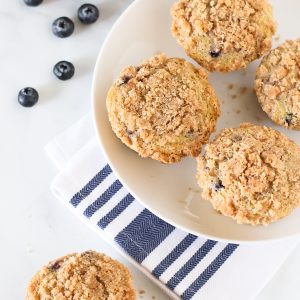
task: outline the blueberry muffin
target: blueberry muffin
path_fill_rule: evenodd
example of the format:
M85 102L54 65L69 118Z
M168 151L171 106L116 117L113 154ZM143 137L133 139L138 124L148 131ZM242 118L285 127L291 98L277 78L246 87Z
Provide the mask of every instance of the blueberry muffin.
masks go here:
M172 29L172 33L179 43L185 50L188 55L209 71L215 71L228 72L244 68L251 62L259 58L271 48L272 38L275 32L275 23L273 19L271 5L265 0L180 0L171 8L171 13L173 17Z
M209 83L205 72L201 69L197 69L190 63L180 58L169 58L161 54L147 60L137 67L131 66L124 69L117 80L110 89L107 96L107 106L109 119L113 130L123 143L143 157L149 157L164 163L170 163L179 162L183 156L198 156L201 150L202 145L208 141L210 135L215 129L217 119L220 113L218 100L213 89Z
M263 109L274 122L285 127L296 130L300 130L300 39L293 41L287 41L283 44L269 53L262 61L256 72L255 90L260 103Z
M132 300L137 299L133 288L131 276L128 270L120 263L102 254L92 251L88 251L80 254L74 254L68 255L51 262L45 266L34 276L29 285L26 300L52 299L55 300L101 300L105 299L116 300Z
M205 155L198 158L198 167L197 180L203 191L203 197L211 202L214 208L223 215L233 218L239 223L243 223L255 225L261 224L265 225L278 220L290 214L300 204L300 150L298 146L280 133L270 128L248 124L242 124L240 128L230 129L223 129L213 142L207 145Z

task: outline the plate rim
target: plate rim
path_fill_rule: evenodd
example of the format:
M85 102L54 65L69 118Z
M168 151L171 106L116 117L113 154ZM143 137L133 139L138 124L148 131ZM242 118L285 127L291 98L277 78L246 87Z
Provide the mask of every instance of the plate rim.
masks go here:
M120 181L124 187L138 202L152 213L166 222L170 224L176 228L188 233L192 234L198 237L225 243L231 243L245 245L262 244L275 242L292 240L300 237L300 233L291 234L286 236L276 238L267 238L258 240L236 239L221 238L217 236L207 234L188 228L165 216L164 216L158 211L150 206L137 196L134 191L131 190L127 184L126 179L121 176L117 170L117 167L111 159L108 153L105 148L105 144L100 133L98 129L99 120L98 119L96 107L97 97L96 87L98 80L99 70L104 52L107 47L106 47L115 31L118 27L121 22L125 19L130 12L141 2L146 0L135 0L128 6L115 22L108 33L102 45L98 54L93 72L91 90L91 106L92 110L93 126L96 133L98 143L103 154L107 162L116 176Z

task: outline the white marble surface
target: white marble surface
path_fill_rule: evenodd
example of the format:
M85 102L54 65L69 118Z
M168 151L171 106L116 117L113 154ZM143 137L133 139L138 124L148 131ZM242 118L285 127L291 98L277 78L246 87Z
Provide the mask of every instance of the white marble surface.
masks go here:
M147 290L142 299L148 300L154 296L159 300L169 299L142 274L136 270L109 246L102 241L92 232L84 226L51 195L49 185L56 173L56 169L47 158L43 150L44 145L55 136L73 123L90 110L90 89L93 66L100 47L111 25L132 0L115 0L89 1L99 5L101 12L100 20L96 24L89 26L83 26L76 21L75 33L67 39L59 39L51 34L51 23L57 17L65 15L75 19L77 7L86 1L74 0L44 0L44 4L35 8L25 6L22 0L8 1L0 0L0 80L1 84L0 111L0 134L1 138L0 155L1 196L0 201L0 299L20 300L24 299L27 282L39 267L49 260L67 253L89 249L96 249L124 262L132 270L137 289ZM300 274L300 247L297 248L274 278L258 296L257 300L297 299ZM75 78L67 82L58 81L52 74L52 68L55 63L63 58L72 61L76 68ZM26 86L34 86L40 93L40 102L33 108L23 108L16 102L18 90Z

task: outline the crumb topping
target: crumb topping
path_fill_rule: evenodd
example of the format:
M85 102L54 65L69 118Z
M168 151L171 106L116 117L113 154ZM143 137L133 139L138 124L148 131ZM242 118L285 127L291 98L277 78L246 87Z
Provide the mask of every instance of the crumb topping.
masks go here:
M300 150L298 146L280 133L270 128L248 124L242 124L240 128L232 129L223 129L214 141L206 146L206 156L198 158L198 181L203 190L203 197L211 202L215 209L225 215L234 218L239 223L249 223L253 225L262 224L266 225L287 215L300 204Z
M291 129L300 130L300 39L293 41L287 41L277 48L273 50L262 60L261 64L257 70L256 76L255 87L256 92L263 109L275 123L282 125Z
M136 299L134 290L132 286L131 276L126 268L116 261L102 254L97 253L93 251L88 251L81 254L72 254L61 258L50 263L39 271L32 280L29 286L26 300L52 299L61 300L132 300Z
M216 121L219 115L219 104L215 94L207 79L207 74L201 69L197 69L190 63L180 58L169 58L161 54L146 61L139 67L128 67L123 70L119 78L109 91L107 99L107 107L112 128L119 138L128 146L139 153L143 157L151 157L166 163L178 162L183 156L197 156L201 149L202 144L207 141L211 133L215 129Z

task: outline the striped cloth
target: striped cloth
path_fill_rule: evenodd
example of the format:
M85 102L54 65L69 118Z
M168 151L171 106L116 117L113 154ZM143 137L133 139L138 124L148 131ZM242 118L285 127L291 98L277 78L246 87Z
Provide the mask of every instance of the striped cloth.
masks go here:
M166 291L172 299L205 299L240 300L253 299L275 272L291 251L296 246L297 241L282 242L274 244L244 245L228 244L204 239L182 231L162 220L146 209L127 192L103 158L93 131L90 114L55 139L46 146L46 151L59 168L60 172L52 184L52 192L85 223L87 224L103 238L119 250L131 261Z

